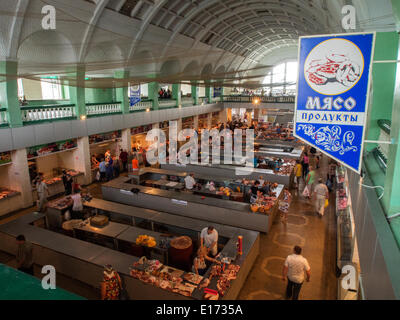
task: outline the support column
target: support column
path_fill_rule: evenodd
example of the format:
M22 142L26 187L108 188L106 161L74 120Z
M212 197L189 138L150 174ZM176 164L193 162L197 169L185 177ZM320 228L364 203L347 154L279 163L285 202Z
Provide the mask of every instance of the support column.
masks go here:
M85 70L84 66L77 66L72 70L68 70L68 77L72 78L69 84L69 89L70 99L71 103L75 104L75 110L77 118L79 118L82 116L86 116L87 112L86 113L85 92Z
M93 180L91 168L91 161L90 154L89 137L87 136L80 138L77 139L77 148L74 152L75 170L79 171L84 173L84 183L82 184L86 185L90 184Z
M220 101L223 102L224 100L224 87L221 87L221 92Z
M196 115L192 118L194 119L193 122L193 128L194 130L198 130L198 123L199 117L200 116Z
M32 188L29 174L29 170L27 158L27 154L26 147L22 149L16 150L11 152L11 156L12 160L11 168L9 172L9 177L10 189L20 192L21 194L22 207L25 208L29 207L33 205L33 201Z
M252 121L252 116L251 114L253 110L251 109L246 109L247 119L248 122L246 122L250 125Z
M207 129L210 130L212 126L212 113L208 113L207 118Z
M181 85L179 84L173 84L172 87L172 97L175 101L176 99L176 107L182 106L181 105Z
M193 103L194 105L198 105L199 103L199 87L197 86L195 82L193 82L191 88L191 94L193 99Z
M208 83L205 89L205 94L208 101L208 104L211 104L212 102L212 89L210 85Z
M0 74L6 75L1 77L0 78L0 108L7 108L7 119L11 128L15 127L19 127L23 125L20 107L18 97L18 63L15 61L0 61Z
M383 204L387 214L394 214L400 212L400 196L399 198L400 190L400 149L398 145L400 137L400 114L398 110L400 102L400 63L397 63L396 70L395 86L392 106L391 119L391 140L393 143L389 145L388 164L387 171L385 177ZM397 46L398 50L397 55L397 60L400 60L400 40Z
M219 121L223 123L229 122L228 121L228 115L227 110L225 107L223 110L219 112Z
M128 152L128 154L131 154L132 149L131 134L131 129L129 128L121 131L121 139L120 148Z
M254 110L254 118L257 122L259 118L259 113L260 109L256 108Z
M152 104L153 110L158 110L159 108L159 102L158 98L159 84L158 82L150 82L148 85L148 98L152 100Z
M128 93L129 85L128 78L129 80L129 71L125 70L119 70L114 73L114 78L119 79L124 79L120 81L116 81L116 100L121 103L121 110L123 114L128 114L130 105L129 97Z

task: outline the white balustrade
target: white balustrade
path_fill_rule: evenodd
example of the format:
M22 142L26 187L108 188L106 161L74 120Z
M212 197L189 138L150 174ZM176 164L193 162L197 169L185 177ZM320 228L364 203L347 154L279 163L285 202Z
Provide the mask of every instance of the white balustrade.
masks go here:
M6 111L0 111L0 126L2 125L6 125L8 124L7 113Z
M113 103L109 104L94 104L86 105L86 108L87 116L101 115L106 114L110 114L117 113L121 112L121 104L119 103Z
M135 106L130 106L129 111L130 109L130 112L138 111L142 110L151 109L152 107L152 101L150 100L148 101L141 101L134 105Z
M165 100L161 99L163 100L159 100L159 107L160 109L164 108L175 107L176 105L176 100Z
M34 122L39 121L54 120L66 118L70 118L75 117L76 113L75 112L75 106L73 105L64 106L60 105L61 106L41 107L33 107L29 108L25 107L21 110L22 122Z
M181 101L182 103L182 105L193 105L194 103L194 101L192 97L182 97Z

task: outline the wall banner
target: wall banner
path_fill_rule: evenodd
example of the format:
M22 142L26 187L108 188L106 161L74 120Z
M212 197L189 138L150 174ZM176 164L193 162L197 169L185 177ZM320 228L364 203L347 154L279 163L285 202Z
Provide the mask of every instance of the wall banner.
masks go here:
M356 33L351 34L299 37L299 73L298 77L294 124L294 136L300 139L351 169L360 173L366 122L369 91L369 85L374 47L375 33Z
M129 94L130 100L130 106L134 106L136 104L141 101L141 94L140 85L133 85L135 86L130 86L130 96Z

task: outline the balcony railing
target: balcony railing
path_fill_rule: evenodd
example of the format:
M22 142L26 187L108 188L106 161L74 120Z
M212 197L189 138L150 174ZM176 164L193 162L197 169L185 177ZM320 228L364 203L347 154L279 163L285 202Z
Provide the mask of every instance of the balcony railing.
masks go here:
M120 113L122 112L121 108L121 104L120 102L117 102L113 103L90 103L86 104L86 109L87 115L88 117L93 116L108 114L115 114Z
M153 104L152 100L143 100L132 106L130 106L129 109L130 112L134 112L141 111L149 109L152 109Z
M198 100L199 104L206 104L207 98L208 97L199 97Z
M214 102L220 102L221 101L221 97L214 97L212 98L212 102L216 103Z
M166 99L160 99L159 102L159 107L160 109L167 108L175 107L176 105L176 100Z
M181 102L183 106L189 106L194 105L194 101L192 97L182 97Z
M0 127L4 126L8 126L7 111L7 109L3 108L1 108L0 111Z
M26 124L44 121L63 120L71 119L76 118L75 108L75 104L70 104L66 105L57 105L35 106L27 106L21 107L21 115L23 123L28 123Z
M233 95L231 96L223 96L223 101L226 102L235 102L250 103L256 98L261 99L259 100L263 103L294 103L295 101L295 96L264 96L261 97L256 95L252 96L242 95Z

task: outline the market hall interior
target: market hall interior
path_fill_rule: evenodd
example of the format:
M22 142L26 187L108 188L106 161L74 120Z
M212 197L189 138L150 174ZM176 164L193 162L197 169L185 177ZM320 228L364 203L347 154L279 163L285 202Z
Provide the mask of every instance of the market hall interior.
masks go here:
M31 298L40 291L41 267L52 264L57 271L57 286L61 290L42 298L66 297L70 299L111 299L121 295L134 300L141 289L145 299L287 299L288 278L283 274L286 259L298 245L311 268L311 280L302 284L299 300L400 299L399 251L400 227L398 128L400 4L395 0L351 2L357 15L356 29L344 29L342 9L348 1L300 0L248 1L178 0L146 1L114 0L43 1L39 0L5 0L0 3L0 16L4 22L0 27L0 275L29 288L23 298ZM363 119L363 144L359 150L360 170L354 170L348 159L329 156L330 151L301 137L296 123L302 116L297 111L299 74L307 74L311 89L336 81L336 86L348 86L367 73L357 74L357 62L334 54L320 58L318 68L302 73L299 56L299 40L320 35L342 34L349 37L354 33L367 34L373 37L370 69L368 113ZM101 290L117 272L124 284L120 290ZM236 159L236 150L247 153L249 145L254 152L245 164L225 160ZM183 164L181 159L190 152L182 147L189 141L199 147L190 151L191 163ZM213 235L212 225L218 233L214 255L208 239ZM318 186L317 190L326 190L326 208L320 194L305 194ZM1 293L0 298L21 298L15 290ZM151 162L151 151L154 146L159 148L155 155L167 161ZM350 288L342 282L347 272L353 276ZM342 110L356 107L351 100L343 100ZM217 134L217 139L202 136L205 132ZM204 162L205 147L211 157ZM235 129L241 129L242 136L233 135ZM350 137L345 143L361 141ZM379 284L373 277L380 274Z

